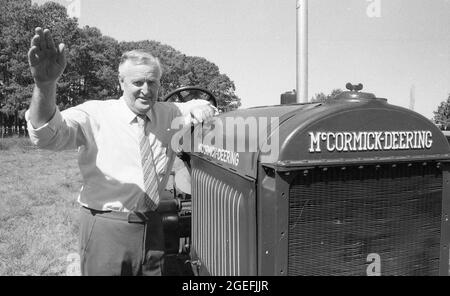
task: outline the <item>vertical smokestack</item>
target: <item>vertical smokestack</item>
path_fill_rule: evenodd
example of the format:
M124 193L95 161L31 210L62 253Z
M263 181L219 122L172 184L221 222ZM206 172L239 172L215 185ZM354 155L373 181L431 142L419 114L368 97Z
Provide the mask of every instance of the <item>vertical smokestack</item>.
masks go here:
M410 91L410 103L409 108L410 110L414 110L415 106L415 100L416 102L415 93L415 85L412 85Z
M297 27L296 31L297 43L297 63L296 80L297 102L301 103L305 103L309 101L308 96L308 0L297 0Z

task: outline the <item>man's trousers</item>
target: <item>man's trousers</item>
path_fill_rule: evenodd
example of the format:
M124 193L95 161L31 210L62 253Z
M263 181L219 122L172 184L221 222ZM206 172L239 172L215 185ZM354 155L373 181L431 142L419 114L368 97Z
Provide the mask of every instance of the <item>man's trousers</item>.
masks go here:
M80 255L81 271L82 275L96 275L115 276L124 275L128 276L135 275L161 275L163 262L164 248L164 236L161 216L156 212L147 213L145 216L141 214L96 211L82 207L80 218Z

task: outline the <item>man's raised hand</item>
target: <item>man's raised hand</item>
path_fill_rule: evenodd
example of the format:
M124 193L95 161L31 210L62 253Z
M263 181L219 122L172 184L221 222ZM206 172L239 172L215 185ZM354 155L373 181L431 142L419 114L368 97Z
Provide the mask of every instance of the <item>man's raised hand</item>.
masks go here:
M65 53L65 46L61 43L57 48L55 45L52 37L48 29L43 30L39 26L35 30L36 34L31 41L31 47L28 53L28 58L32 75L36 83L41 83L56 82L62 74L67 64Z

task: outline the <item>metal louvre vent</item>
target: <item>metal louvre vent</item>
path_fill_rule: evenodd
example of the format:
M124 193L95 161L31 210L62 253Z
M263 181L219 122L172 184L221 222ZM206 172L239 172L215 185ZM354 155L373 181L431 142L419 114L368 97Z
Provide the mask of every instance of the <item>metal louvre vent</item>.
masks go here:
M434 165L406 164L395 166L390 165L359 167L348 167L344 170L340 168L316 169L298 175L291 184L289 202L288 275L366 275L371 263L368 259L369 254L376 254L380 259L379 264L381 275L438 275L439 271L440 238L442 198L442 171Z
M235 276L241 274L240 265L240 256L245 256L245 254L240 254L240 212L242 199L243 195L235 189L201 170L193 169L192 172L193 196L195 196L192 201L192 239L193 247L196 251L198 256L209 272L212 276L229 275Z

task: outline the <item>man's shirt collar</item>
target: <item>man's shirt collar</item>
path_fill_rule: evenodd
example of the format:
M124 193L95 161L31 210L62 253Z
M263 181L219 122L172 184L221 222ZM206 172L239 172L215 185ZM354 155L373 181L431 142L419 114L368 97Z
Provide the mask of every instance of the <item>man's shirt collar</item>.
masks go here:
M120 118L129 124L133 122L135 122L136 118L137 115L129 108L123 96L119 99L119 114ZM147 117L150 122L152 119L152 112L153 108L146 113Z

